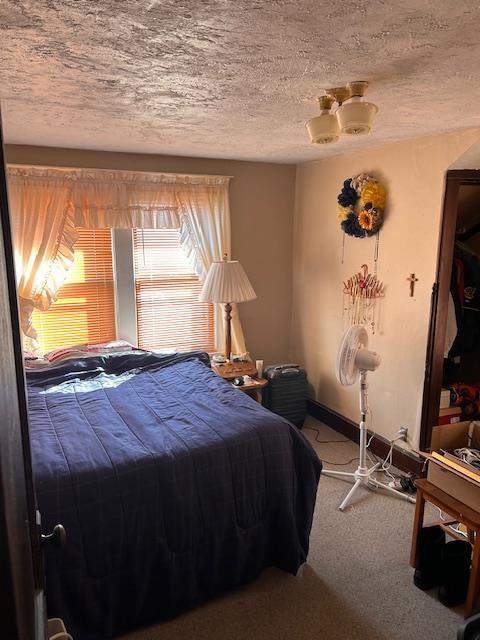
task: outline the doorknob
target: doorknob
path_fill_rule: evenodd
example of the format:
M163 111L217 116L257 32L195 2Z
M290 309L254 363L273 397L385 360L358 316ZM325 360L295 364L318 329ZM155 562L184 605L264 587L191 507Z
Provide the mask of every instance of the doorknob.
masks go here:
M65 546L66 540L66 531L62 524L56 524L53 530L50 534L41 534L41 539L42 545L49 542L53 542L56 546L61 547Z

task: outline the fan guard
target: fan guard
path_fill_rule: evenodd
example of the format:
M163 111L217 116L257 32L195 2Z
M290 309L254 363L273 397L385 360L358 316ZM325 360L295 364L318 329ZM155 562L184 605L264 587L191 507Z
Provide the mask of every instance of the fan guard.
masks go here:
M366 329L361 325L354 325L345 332L337 355L336 368L336 376L338 381L345 386L352 386L356 381L359 374L359 368L356 362L359 351L368 347L368 335Z

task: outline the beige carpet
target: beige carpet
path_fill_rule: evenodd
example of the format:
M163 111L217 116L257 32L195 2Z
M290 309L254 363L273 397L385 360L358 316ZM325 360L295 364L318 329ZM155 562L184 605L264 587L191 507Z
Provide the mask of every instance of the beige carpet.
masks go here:
M257 581L237 591L228 593L176 619L124 636L123 640L314 640L454 640L462 616L440 604L433 593L423 593L412 585L412 571L408 563L414 505L394 498L365 492L344 514L338 511L337 506L348 489L347 482L321 477L308 561L295 577L274 569L266 570ZM355 456L358 449L351 443L314 444L321 458L338 462L345 461ZM306 426L320 429L318 440L339 440L341 436L310 418ZM305 428L304 433L313 442L317 433Z

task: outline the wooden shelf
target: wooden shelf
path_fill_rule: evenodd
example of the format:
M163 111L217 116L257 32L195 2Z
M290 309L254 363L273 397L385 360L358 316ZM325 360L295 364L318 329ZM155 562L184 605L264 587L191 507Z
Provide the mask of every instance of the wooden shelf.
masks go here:
M238 389L246 392L251 390L255 390L264 388L268 384L268 380L261 378L256 378L250 383L246 383L243 385L231 385Z

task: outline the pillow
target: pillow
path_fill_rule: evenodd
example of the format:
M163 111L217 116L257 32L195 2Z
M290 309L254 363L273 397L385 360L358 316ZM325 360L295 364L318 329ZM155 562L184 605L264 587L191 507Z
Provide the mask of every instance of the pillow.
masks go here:
M113 353L126 352L137 350L137 348L127 341L121 340L117 340L105 343L75 345L74 346L55 349L46 354L45 357L49 363L59 363L73 358L84 357Z
M37 356L33 353L28 351L23 352L24 363L24 367L30 369L37 368L41 368L47 366L50 364L46 358Z

